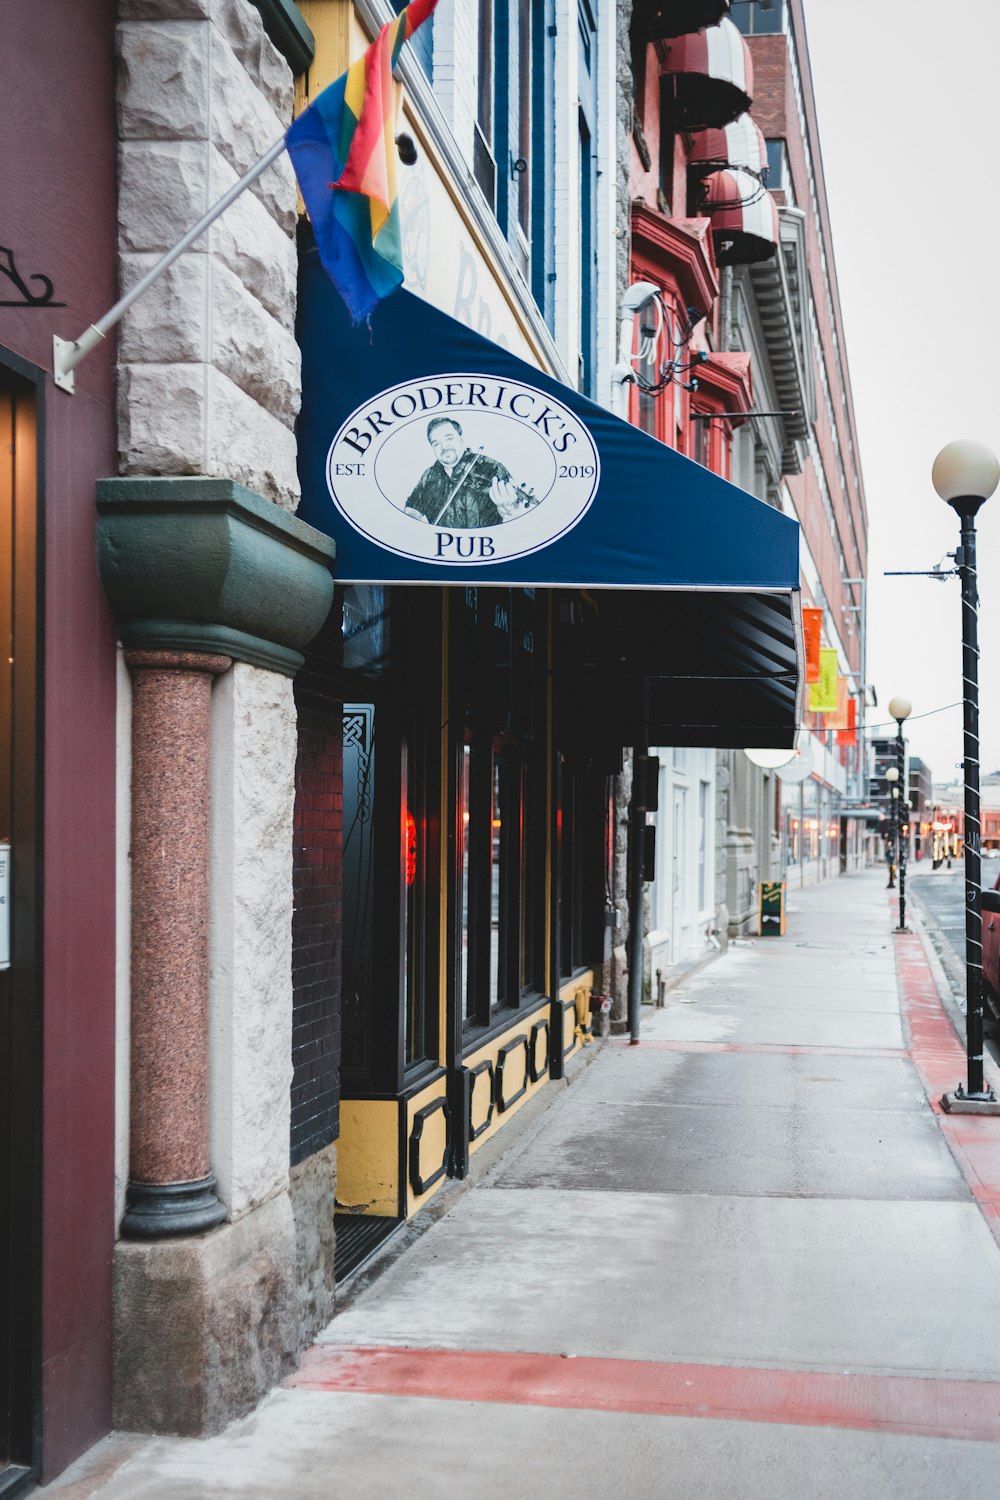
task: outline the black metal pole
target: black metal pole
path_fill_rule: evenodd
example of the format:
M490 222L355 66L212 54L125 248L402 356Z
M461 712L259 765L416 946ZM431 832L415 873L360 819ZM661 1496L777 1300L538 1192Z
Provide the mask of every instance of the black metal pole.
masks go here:
M908 851L908 835L903 831L908 822L908 817L904 816L904 797L903 793L905 772L905 747L902 728L902 721L897 720L897 733L896 748L899 796L896 801L897 813L897 863L899 894L899 921L897 930L901 932L906 930L905 876Z
M964 833L966 936L966 990L967 1093L970 1097L987 1098L984 1089L980 813L978 642L978 602L975 515L983 501L978 497L966 497L951 502L961 518L961 553L959 562L962 596L963 703L964 733L963 758L964 786Z
M643 970L644 846L647 806L647 768L650 702L649 679L644 679L640 685L640 711L641 725L637 744L633 746L633 770L629 817L627 861L627 896L629 925L627 947L628 979L628 1016L631 1046L640 1043Z
M648 747L644 744L633 746L633 772L629 817L627 863L627 889L629 926L627 950L628 972L628 1017L631 1045L637 1045L640 1040L643 967L643 909L644 905L643 852L644 831L646 823L646 792L644 776Z

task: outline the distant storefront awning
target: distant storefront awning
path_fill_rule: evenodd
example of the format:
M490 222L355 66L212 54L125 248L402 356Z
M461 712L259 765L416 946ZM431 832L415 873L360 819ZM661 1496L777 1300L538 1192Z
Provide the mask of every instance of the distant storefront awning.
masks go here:
M631 29L633 37L643 42L676 37L719 22L730 10L730 0L633 0Z
M749 173L759 179L766 174L768 166L767 147L761 130L750 116L744 113L726 126L701 130L694 134L688 160L689 168L700 175L733 167Z
M751 56L744 38L732 21L724 18L719 24L678 38L666 44L666 55L659 68L665 85L673 85L673 98L665 93L661 103L674 128L694 131L710 127L723 127L749 109L753 95L753 72Z
M758 179L746 172L734 169L716 172L704 180L705 201L704 210L710 218L717 262L720 266L757 263L772 258L777 252L780 232L776 205L771 195Z
M794 732L799 675L798 524L406 291L377 306L369 326L354 327L314 253L304 254L299 315L304 397L298 431L302 518L337 540L337 579L344 583L425 584L578 590L558 635L563 676L589 675L587 690L614 683L617 724L634 723L647 683L659 724L678 723L673 743L784 744ZM680 737L682 722L705 726L694 739Z

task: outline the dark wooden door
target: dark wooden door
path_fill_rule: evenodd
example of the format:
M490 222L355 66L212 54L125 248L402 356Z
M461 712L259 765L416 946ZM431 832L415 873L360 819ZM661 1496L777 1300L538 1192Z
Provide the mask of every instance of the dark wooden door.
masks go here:
M35 1335L38 1318L38 1266L39 1122L38 1074L37 917L35 893L38 847L36 660L37 656L36 533L38 506L37 414L33 389L6 381L0 369L0 1106L0 1493L33 1464L37 1382Z

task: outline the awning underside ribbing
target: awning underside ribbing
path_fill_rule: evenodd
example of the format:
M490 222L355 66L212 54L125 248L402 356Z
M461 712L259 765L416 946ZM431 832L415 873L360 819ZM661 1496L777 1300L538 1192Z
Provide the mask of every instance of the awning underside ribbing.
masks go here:
M561 750L587 758L588 745L598 757L613 748L643 742L699 746L791 746L794 742L798 681L796 650L797 595L677 593L650 595L616 593L593 595L581 610L558 622L553 672L557 741Z

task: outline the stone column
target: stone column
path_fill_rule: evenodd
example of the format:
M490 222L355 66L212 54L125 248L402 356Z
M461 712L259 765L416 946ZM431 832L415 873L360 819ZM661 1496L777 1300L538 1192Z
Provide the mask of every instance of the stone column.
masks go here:
M292 1014L291 931L295 726L291 679L303 662L301 648L321 627L331 606L333 543L267 500L228 480L196 476L105 480L98 485L98 564L132 677L131 870L121 889L131 904L129 964L131 1035L129 1183L126 1214L114 1259L114 1422L126 1429L208 1435L247 1410L288 1371L302 1337L297 1304L298 1252L288 1173Z
M209 1161L209 794L212 678L231 667L229 656L165 650L128 650L125 658L133 677L132 784L131 1056L130 1169L127 1208L121 1227L123 1235L144 1238L202 1231L224 1220L227 1208L217 1198Z

